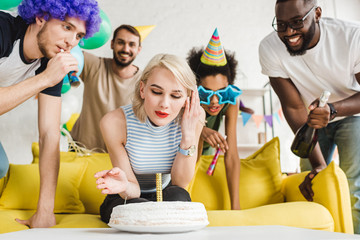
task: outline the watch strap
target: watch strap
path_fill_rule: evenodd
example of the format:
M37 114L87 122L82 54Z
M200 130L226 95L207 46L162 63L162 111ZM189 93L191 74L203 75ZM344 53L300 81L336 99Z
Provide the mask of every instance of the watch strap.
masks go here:
M334 104L328 103L327 103L330 109L330 120L332 120L336 117L337 113L337 112L334 106L332 105Z
M182 149L179 145L178 150L179 152L184 155L187 156L189 155L189 150L186 150Z

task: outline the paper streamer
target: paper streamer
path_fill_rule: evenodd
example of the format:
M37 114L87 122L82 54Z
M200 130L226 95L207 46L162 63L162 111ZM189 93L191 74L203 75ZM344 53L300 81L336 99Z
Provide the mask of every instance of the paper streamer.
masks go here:
M281 123L280 120L279 114L278 113L274 113L273 115L278 122L279 123Z
M264 118L264 116L262 115L252 115L253 120L254 120L257 127L258 128L259 128L261 123Z
M245 112L241 112L241 114L243 122L243 126L245 126L250 119L252 115L253 114L250 114Z
M273 127L273 119L272 115L265 115L264 117L266 122L267 122L270 127Z
M278 113L281 119L284 120L282 112L282 111L281 107L278 111Z

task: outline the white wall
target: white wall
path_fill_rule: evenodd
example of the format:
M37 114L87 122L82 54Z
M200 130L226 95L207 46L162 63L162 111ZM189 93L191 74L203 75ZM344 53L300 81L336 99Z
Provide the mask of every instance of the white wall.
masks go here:
M261 74L258 59L258 45L262 38L272 31L271 23L274 15L274 6L275 0L244 0L240 1L228 0L184 0L180 1L170 0L135 0L131 1L125 0L99 0L100 7L110 18L113 29L124 23L136 26L145 25L156 25L156 27L143 42L143 49L135 62L140 68L144 67L151 57L158 53L165 52L179 55L185 58L190 48L194 46L206 46L215 28L218 27L221 41L225 48L236 52L240 72L237 84L243 88L260 88L268 81L267 77ZM0 140L5 148L11 163L29 163L31 159L31 142L36 141L38 137L37 128L37 100L31 99L9 113L0 116ZM346 19L360 20L358 13L360 6L360 0L324 0L319 2L323 9L323 16L335 16ZM282 157L282 170L287 171L296 171L298 161L288 150L293 136L285 120L279 124L275 120L275 135L280 136ZM103 47L90 51L98 55L112 57L112 52L107 42ZM76 96L81 104L82 86L67 93ZM274 110L279 109L279 103L274 95Z

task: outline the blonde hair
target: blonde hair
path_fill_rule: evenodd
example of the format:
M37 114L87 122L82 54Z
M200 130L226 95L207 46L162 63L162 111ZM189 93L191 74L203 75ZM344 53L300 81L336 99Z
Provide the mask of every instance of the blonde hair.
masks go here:
M144 99L141 98L140 93L140 83L142 82L145 84L155 68L160 67L164 68L170 71L175 77L175 79L187 89L187 96L191 96L192 91L196 90L196 79L194 74L185 60L177 56L169 54L156 54L150 61L145 68L137 82L135 88L133 103L133 110L135 115L141 122L145 122L147 116L144 107ZM178 115L176 119L180 120L183 112L183 108Z

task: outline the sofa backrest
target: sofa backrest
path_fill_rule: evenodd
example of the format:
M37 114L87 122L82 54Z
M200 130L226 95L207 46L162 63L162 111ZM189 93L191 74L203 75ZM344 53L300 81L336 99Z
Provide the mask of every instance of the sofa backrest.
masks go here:
M111 160L108 153L93 153L89 155L81 156L74 152L60 152L60 162L77 163L86 163L86 170L81 179L79 187L79 196L80 200L83 204L85 209L85 213L92 214L99 214L99 208L105 197L100 190L96 188L96 180L94 176L96 172L112 168ZM32 148L33 155L34 159L34 163L38 162L39 148L37 143L33 143Z
M282 179L283 181L280 165L280 146L279 139L276 137L267 143L252 155L244 159L238 159L241 161L240 172L240 180L239 191L240 205L241 209L245 209L252 208L269 204L284 202L284 197L281 191ZM207 210L227 210L231 209L230 198L227 183L224 156L219 156L213 177L206 174L208 168L212 160L213 156L201 156L196 166L195 175L187 189L190 193L192 201L202 202Z

